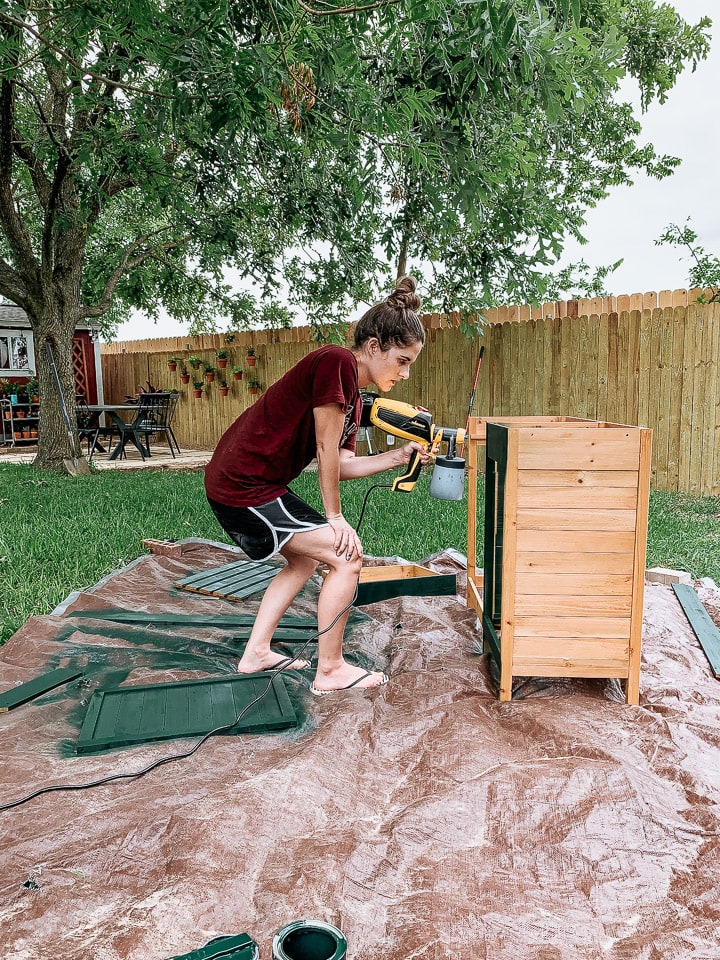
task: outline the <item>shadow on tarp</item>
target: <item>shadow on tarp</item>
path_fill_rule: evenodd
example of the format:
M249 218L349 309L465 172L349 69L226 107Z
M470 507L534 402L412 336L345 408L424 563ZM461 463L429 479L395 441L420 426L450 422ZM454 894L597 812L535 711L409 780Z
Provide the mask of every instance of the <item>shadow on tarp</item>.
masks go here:
M218 936L247 931L268 957L273 934L298 918L313 916L343 930L352 960L488 960L650 960L717 960L720 874L720 689L670 587L647 585L639 707L618 703L616 682L565 679L528 683L523 700L499 703L484 659L477 653L478 625L460 597L400 597L363 608L347 637L351 658L391 673L390 683L376 691L314 699L302 684L290 691L304 718L296 731L209 739L191 758L160 767L146 776L93 789L48 794L0 816L3 858L0 905L5 954L24 960L145 957L154 960L180 955ZM78 656L107 679L138 684L230 671L235 667L227 631L172 630L172 645L157 630L70 624L71 610L128 604L137 610L221 614L250 610L218 599L173 596L172 584L190 569L219 565L236 555L218 545L197 542L180 558L148 557L77 597L52 616L30 620L0 651L0 681L6 687ZM75 785L122 772L131 774L171 752L167 742L88 756L62 756L57 745L75 737L87 689L74 685L0 716L3 765L0 804L49 784ZM318 584L313 582L292 608L299 615L314 616ZM457 572L461 597L463 573L450 553L424 562L440 572Z

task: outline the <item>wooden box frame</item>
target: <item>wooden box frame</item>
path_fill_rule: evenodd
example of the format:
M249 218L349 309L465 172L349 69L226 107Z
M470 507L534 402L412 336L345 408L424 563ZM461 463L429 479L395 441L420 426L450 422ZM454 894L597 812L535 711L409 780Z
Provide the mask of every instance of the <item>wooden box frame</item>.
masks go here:
M538 676L577 677L616 677L624 682L627 703L638 704L652 430L644 428L566 417L471 418L468 439L468 605L477 611L483 625L484 649L497 661L500 671L500 700L511 700L513 677ZM477 507L478 451L485 446L486 483L483 570L477 568Z

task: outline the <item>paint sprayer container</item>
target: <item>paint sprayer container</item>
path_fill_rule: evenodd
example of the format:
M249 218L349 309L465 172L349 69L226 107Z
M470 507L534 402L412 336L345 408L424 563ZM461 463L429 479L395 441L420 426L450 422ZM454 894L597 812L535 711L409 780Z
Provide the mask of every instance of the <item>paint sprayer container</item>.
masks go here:
M432 474L429 493L433 497L443 500L452 501L458 501L462 499L464 494L465 463L464 457L437 456Z
M316 920L299 920L284 927L274 936L272 950L273 960L346 960L347 943L341 932L330 924Z

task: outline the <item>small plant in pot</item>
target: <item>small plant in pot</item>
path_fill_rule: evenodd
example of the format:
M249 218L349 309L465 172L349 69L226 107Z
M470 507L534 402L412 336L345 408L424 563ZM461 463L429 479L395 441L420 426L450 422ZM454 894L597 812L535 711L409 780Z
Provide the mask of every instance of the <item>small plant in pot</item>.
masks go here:
M180 370L180 375L181 383L187 385L190 380L190 375L185 364L182 364Z
M189 356L187 362L193 369L198 369L202 362L200 358L196 356Z
M209 383L214 382L215 378L215 368L210 364L205 364L204 367L205 380Z
M247 354L246 358L249 366L256 366L256 358L255 351L253 347L249 347L247 350Z
M255 379L251 379L248 384L249 390L251 394L256 394L260 391L261 387L261 383Z
M177 357L170 357L167 362L168 362L168 367L170 372L175 372L179 363L181 362L181 359Z
M223 369L227 367L228 361L228 351L225 349L221 349L216 352L217 363L218 369Z
M203 381L193 381L193 396L196 398L201 398L204 385Z
M242 368L235 366L232 370L232 375L235 380L242 380L243 372Z
M221 380L219 384L219 392L221 396L226 397L229 391L229 387L226 380Z
M39 381L35 378L31 378L26 385L29 398L31 402L35 403L39 402Z

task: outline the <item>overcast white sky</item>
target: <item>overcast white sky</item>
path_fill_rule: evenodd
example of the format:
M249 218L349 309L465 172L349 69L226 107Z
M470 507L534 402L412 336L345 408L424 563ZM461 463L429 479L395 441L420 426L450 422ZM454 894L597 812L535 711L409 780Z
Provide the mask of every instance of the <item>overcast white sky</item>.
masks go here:
M622 257L625 262L605 281L609 293L620 294L682 288L686 286L689 263L680 250L667 246L656 246L655 241L670 222L683 225L689 216L701 244L709 252L720 256L720 125L717 121L717 99L720 88L720 17L714 16L711 55L694 73L684 71L664 106L653 105L641 119L644 133L641 142L653 142L658 152L682 157L682 164L670 178L660 181L641 176L632 187L619 187L587 216L586 245L568 245L565 256L568 261L584 260L593 268L614 262ZM123 340L182 335L186 332L179 323L166 318L154 325L142 316L119 327L117 339ZM704 15L712 17L716 0L669 0L687 22L695 23Z

